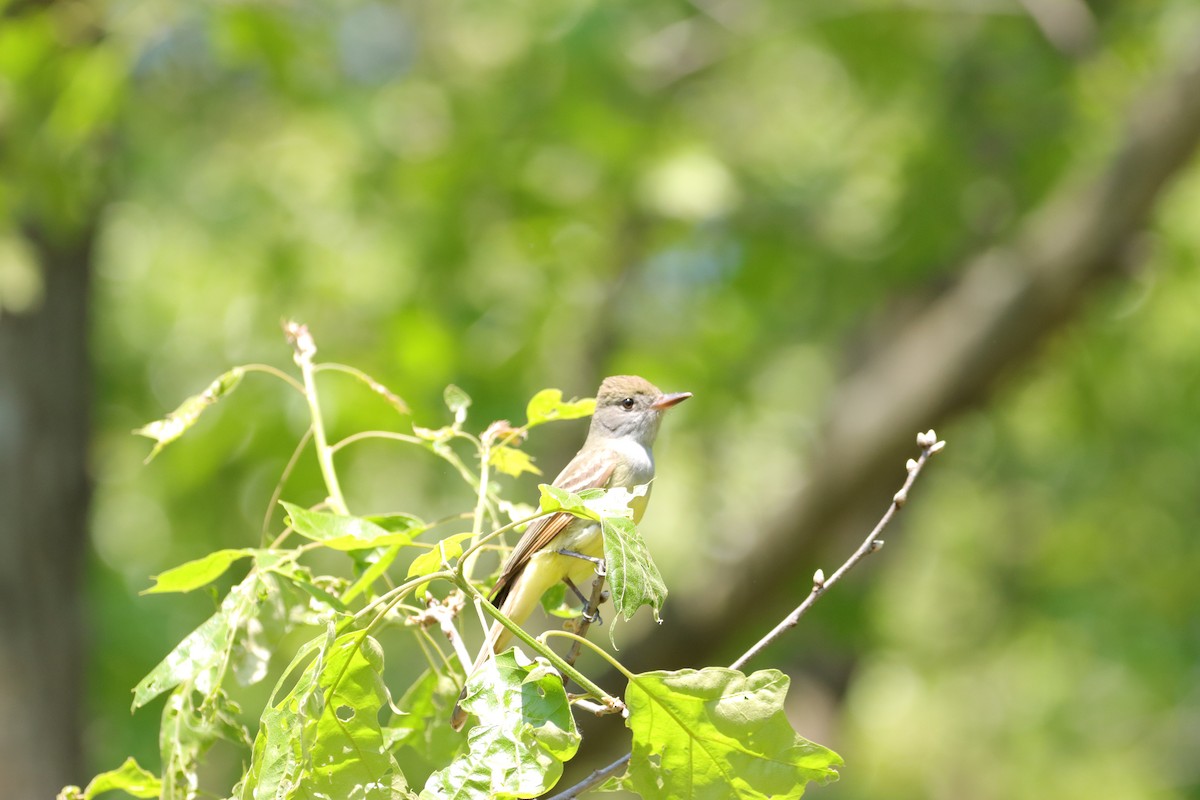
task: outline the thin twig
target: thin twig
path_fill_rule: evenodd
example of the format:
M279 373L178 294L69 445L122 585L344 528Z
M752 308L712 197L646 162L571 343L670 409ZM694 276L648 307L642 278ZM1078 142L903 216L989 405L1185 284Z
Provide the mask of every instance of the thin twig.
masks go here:
M758 655L785 632L796 626L799 620L825 591L837 582L866 556L879 550L883 542L878 538L895 515L904 506L909 491L929 458L944 448L944 442L937 439L935 432L931 430L918 435L917 442L922 448L919 458L907 462L907 477L902 487L894 496L890 506L856 551L829 577L825 578L822 571L818 569L814 576L812 588L808 596L792 613L729 666L734 669L738 669Z
M280 499L285 485L298 461L300 456L307 445L312 436L312 427L310 426L297 445L287 463L272 493L266 509L260 534L260 540L265 542L269 530L271 518ZM273 548L280 544L282 539L277 539L269 545Z
M287 321L284 325L286 335L294 350L294 360L301 370L304 381L304 392L309 406L312 419L312 435L320 468L328 494L328 504L337 515L348 516L349 512L333 462L333 455L327 440L315 384L313 358L316 353L316 346L310 333L305 325Z
M799 620L825 591L838 581L867 555L879 550L883 543L879 537L899 509L905 505L909 491L929 458L943 449L946 443L938 439L934 431L930 430L917 435L917 443L922 449L918 459L908 461L906 465L908 475L901 489L894 495L892 503L879 521L856 551L827 579L819 568L814 575L812 590L803 602L770 632L730 665L732 669L738 669L757 656L785 632L796 626ZM631 754L627 754L611 764L595 771L578 783L564 791L552 796L547 800L572 800L620 771L631 759Z
M582 781L558 794L554 795L546 800L571 800L620 772L631 760L631 754L627 754L607 766L592 772Z

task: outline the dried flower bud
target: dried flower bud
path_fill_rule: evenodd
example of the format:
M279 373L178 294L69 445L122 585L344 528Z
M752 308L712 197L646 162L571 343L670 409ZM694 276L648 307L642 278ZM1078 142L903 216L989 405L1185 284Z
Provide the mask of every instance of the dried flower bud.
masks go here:
M825 582L825 576L822 569L818 568L813 575L813 583L815 587L823 587Z
M910 458L906 462L906 471L910 474L917 470L918 464L916 460Z
M289 320L283 323L286 339L293 345L295 359L298 363L302 361L310 361L316 353L315 343L306 325Z
M939 452L944 449L946 443L943 439L935 443L929 447L929 453L934 454Z
M884 540L876 539L871 544L869 552L873 553L879 551L884 545Z
M893 499L893 501L897 507L903 507L906 502L907 498L907 493L904 489L896 493Z
M481 438L489 444L502 440L519 443L523 441L525 437L524 432L513 427L508 420L497 420L488 426Z

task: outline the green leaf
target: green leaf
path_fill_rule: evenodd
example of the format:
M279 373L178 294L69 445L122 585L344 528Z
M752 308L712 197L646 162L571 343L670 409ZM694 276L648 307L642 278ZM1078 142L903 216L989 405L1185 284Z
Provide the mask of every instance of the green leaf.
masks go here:
M455 417L454 426L457 429L466 421L467 411L472 402L470 396L458 386L450 383L444 391L444 402Z
M155 440L156 444L145 460L147 464L166 446L177 439L196 423L203 411L234 390L242 379L244 371L240 366L223 374L216 379L201 393L188 398L175 410L162 419L150 423L132 432Z
M169 695L163 711L159 734L159 744L163 778L161 790L161 800L194 800L201 756L219 739L225 739L247 748L251 745L246 729L236 720L240 710L220 689L210 692L197 706L197 693L190 684L182 684Z
M533 464L533 459L526 452L510 446L499 446L490 450L489 463L502 473L513 477L517 477L526 472L538 475L542 474L541 470Z
M826 783L839 777L835 767L843 762L837 754L802 737L793 730L784 713L783 704L790 680L778 670L762 670L749 676L732 669L710 668L702 670L658 671L633 676L624 697L630 713L627 723L633 732L633 754L628 773L634 789L646 798L685 797L695 800L780 800L801 797L808 782Z
M642 485L630 490L616 488L607 490L591 489L575 494L550 485L543 484L538 487L541 491L541 510L545 512L562 511L587 519L601 521L604 538L605 557L615 609L628 621L642 605L650 605L657 620L667 594L665 583L632 519L632 506L648 494L648 486Z
M559 582L544 592L540 600L541 606L547 613L559 618L568 619L577 618L583 614L578 600L573 593L568 594L565 583ZM581 587L581 591L587 593L587 589Z
M205 694L213 689L212 676L220 673L220 668L230 657L235 636L258 611L257 591L260 585L259 576L253 572L241 583L231 589L222 602L221 608L191 633L147 675L134 688L133 711L161 694L185 682L199 682L198 688Z
M478 716L479 722L468 734L469 750L443 769L430 776L421 794L422 800L475 800L535 797L549 790L561 777L564 762L575 755L579 741L560 675L543 661L529 663L516 649L509 649L477 671L468 682L463 707Z
M596 403L595 398L575 399L566 402L562 401L562 392L557 389L545 389L535 394L528 403L526 428L557 420L567 420L590 416L594 411Z
M139 766L134 758L129 757L119 768L96 775L80 793L76 787L67 787L76 790L70 793L64 792L60 797L66 796L73 799L88 800L104 792L115 790L120 790L139 798L152 798L160 796L161 783L158 777Z
M393 545L381 554L372 562L367 567L359 578L342 596L343 601L348 603L372 586L388 569L396 559L401 549L401 545Z
M449 674L426 669L395 704L403 713L396 714L384 732L385 740L406 774L427 775L449 763L466 745L465 738L445 724L430 724L443 718L446 712L456 701L461 687Z
M406 580L431 574L443 570L443 565L461 556L463 551L462 543L474 536L470 531L452 535L440 541L428 551L416 557L411 563L406 576ZM418 597L422 596L428 584L422 584L415 590L414 595Z
M188 592L206 585L217 579L236 561L255 554L256 550L248 548L218 550L200 559L194 560L154 576L155 584L150 588L143 590L140 594L176 592Z
M394 512L385 514L362 516L363 519L389 532L413 532L419 528L423 529L426 525L421 519L413 515L401 512Z
M393 515L387 518L399 529L390 530L365 518L309 510L285 501L281 501L288 514L289 524L301 535L334 550L347 551L394 545L405 545L411 543L413 536L425 528L417 518L406 515ZM412 525L403 528L402 516Z
M667 596L667 590L661 574L652 559L644 540L632 519L621 517L604 517L602 523L604 542L605 560L614 608L628 621L642 605L651 606L656 621Z
M589 499L594 499L603 495L604 490L586 490L578 495L548 484L539 484L540 496L540 509L544 512L552 512L563 511L582 518L600 521L601 515L586 504Z
M378 714L388 700L383 681L383 651L376 640L355 631L328 641L333 631L331 626L324 644L288 694L265 711L254 745L251 764L241 788L241 798L360 798L364 800L385 800L412 796L402 773L386 748Z

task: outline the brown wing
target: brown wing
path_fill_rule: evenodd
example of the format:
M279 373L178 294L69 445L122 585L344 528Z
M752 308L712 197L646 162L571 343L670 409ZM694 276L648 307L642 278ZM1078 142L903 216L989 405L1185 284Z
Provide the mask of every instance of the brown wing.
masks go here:
M490 595L491 600L497 607L501 604L533 554L547 546L575 517L569 513L559 512L532 522L509 556ZM617 455L608 448L598 448L586 453L582 451L562 470L551 485L575 493L589 489L606 487L616 465Z

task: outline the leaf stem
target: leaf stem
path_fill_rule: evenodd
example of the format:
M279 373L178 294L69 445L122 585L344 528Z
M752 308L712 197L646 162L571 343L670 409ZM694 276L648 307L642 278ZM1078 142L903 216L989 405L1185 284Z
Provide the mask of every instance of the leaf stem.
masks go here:
M273 491L265 512L260 535L260 541L265 543L273 514L280 498L285 484L290 476L302 453L312 436L312 429L310 425L300 440L288 461ZM273 549L281 544L291 529L287 528L284 533L269 545Z
M610 695L555 653L545 644L539 641L501 612L459 572L456 576L456 583L477 601L477 607L481 607L486 613L506 628L520 641L548 660L555 668L575 682L589 694L599 700L605 705L611 707L619 707L620 700Z
M304 386L293 377L273 366L266 364L260 364L259 363L243 365L240 368L246 372L257 372L271 375L283 381L303 395L306 392Z
M547 638L556 637L569 639L579 646L587 646L609 663L615 669L631 681L635 678L635 675L609 653L591 641L580 635L564 630L551 630L543 633L540 638Z
M491 445L489 441L483 441L479 443L480 449L480 473L473 519L471 546L462 558L463 565L460 571L466 580L471 580L477 559L477 549L473 547L480 539L488 494L488 487L490 476Z
M333 454L327 439L315 384L315 369L312 357L316 354L316 347L311 335L305 326L292 322L285 324L285 329L294 349L294 360L301 370L304 384L303 391L309 406L312 423L312 433L319 465L327 489L330 508L337 514L348 516L350 512L346 503L333 462Z

